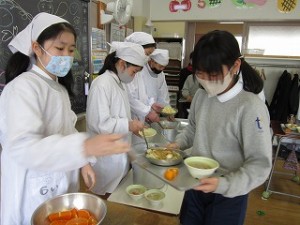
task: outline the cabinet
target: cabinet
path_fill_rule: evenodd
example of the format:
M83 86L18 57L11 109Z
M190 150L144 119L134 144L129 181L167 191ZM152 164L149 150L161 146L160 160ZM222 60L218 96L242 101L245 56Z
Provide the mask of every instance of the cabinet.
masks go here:
M180 71L183 66L184 52L184 38L161 37L159 38L154 38L157 44L157 48L161 49L165 49L169 50L169 58L170 56L169 62L164 71L166 77L166 81L168 86L170 99L170 105L173 107L177 108L177 104L179 95L179 75Z

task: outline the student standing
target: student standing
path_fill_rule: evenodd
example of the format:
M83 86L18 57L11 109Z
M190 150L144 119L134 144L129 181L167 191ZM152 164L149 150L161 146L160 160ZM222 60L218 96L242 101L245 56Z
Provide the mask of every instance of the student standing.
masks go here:
M112 48L116 50L106 57L103 68L99 72L100 75L93 81L89 92L87 106L87 130L92 135L100 134L119 133L123 134L125 140L131 143L131 133L138 134L139 130L143 129L144 123L135 119L131 119L130 106L128 98L128 94L124 85L130 83L134 78L136 73L142 69L145 63L146 57L143 49L140 45L128 42L112 42ZM129 163L128 155L126 153L115 155L102 157L98 157L94 168L96 175L97 182L92 191L100 195L113 192L122 179L127 173L129 169Z
M144 49L146 57L147 56L151 55L153 51L154 51L156 47L156 43L152 35L149 34L144 32L133 32L133 33L126 37L124 41L125 42L129 42L137 44L140 44Z
M35 209L43 202L58 195L78 191L79 187L78 169L84 166L85 180L94 179L89 163L92 156L104 155L125 152L129 150L129 144L120 141L121 135L99 135L91 138L85 133L78 133L75 128L76 116L71 107L68 92L71 93L71 87L72 75L70 69L72 65L76 40L76 35L72 26L65 20L47 13L40 13L34 17L30 24L10 42L9 47L14 53L8 62L6 70L6 84L0 99L0 142L2 146L1 163L1 224L18 225L28 225Z
M159 114L163 107L169 104L170 100L169 96L168 89L163 71L169 62L169 54L168 50L160 49L155 49L153 53L150 55L150 59L138 76L135 77L133 81L129 84L127 86L129 92L130 104L132 113L134 117L144 121L151 122L155 122L159 121Z
M184 149L192 147L192 155L199 155L213 158L219 162L221 168L225 171L223 176L217 177L204 178L199 181L199 186L185 192L180 214L180 221L182 225L243 225L247 207L248 193L263 183L269 175L272 163L272 148L270 130L269 126L270 122L268 110L257 94L261 92L263 87L263 82L253 68L245 61L240 52L238 43L231 33L224 31L212 31L203 36L194 47L193 68L197 79L204 89L199 89L193 99L189 117L189 124L183 132L176 137L176 141L169 146ZM242 76L244 82L239 82Z
M186 101L190 103L192 100L194 96L197 91L201 86L194 76L195 75L189 75L187 78L181 91L182 95L182 96Z

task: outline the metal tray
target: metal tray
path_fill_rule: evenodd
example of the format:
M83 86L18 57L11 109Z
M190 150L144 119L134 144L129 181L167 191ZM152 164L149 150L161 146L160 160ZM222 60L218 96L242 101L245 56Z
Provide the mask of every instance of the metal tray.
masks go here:
M179 173L175 179L171 181L168 180L164 178L164 174L166 170L169 167L155 165L149 162L149 160L144 156L146 155L139 155L135 158L137 159L131 163L133 163L137 164L139 166L143 169L157 177L162 180L176 189L181 191L185 191L197 186L200 184L199 180L192 177L183 162L182 162L175 166L171 166L171 167L175 167L179 169ZM225 173L225 171L221 169L219 169L215 172L214 176L220 176Z

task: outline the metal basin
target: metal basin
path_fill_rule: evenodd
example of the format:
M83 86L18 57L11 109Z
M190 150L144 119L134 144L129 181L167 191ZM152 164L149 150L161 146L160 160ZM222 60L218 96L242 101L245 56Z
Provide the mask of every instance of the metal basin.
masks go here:
M47 216L52 213L63 211L74 208L81 209L86 209L92 213L98 221L97 225L101 223L105 217L107 212L107 207L104 201L100 198L92 194L84 193L70 193L68 194L60 195L48 200L40 205L34 212L31 219L31 225L49 225L50 223L48 220Z

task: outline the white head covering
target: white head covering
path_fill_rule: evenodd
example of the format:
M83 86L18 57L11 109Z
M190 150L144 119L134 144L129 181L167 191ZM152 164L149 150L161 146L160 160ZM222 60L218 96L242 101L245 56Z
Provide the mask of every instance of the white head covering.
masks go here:
M30 24L28 24L26 28L17 34L8 45L9 49L14 53L18 51L28 56L32 56L33 55L32 48L32 42L37 40L39 36L45 29L54 24L65 22L69 22L57 16L43 12L38 14L33 18L33 19Z
M151 60L152 59L159 64L163 66L167 66L169 62L169 51L164 49L155 49L151 55L150 56Z
M144 52L144 50L142 46L138 44L127 42L112 42L110 45L112 49L111 52L114 51L116 51L116 57L117 57L124 60L125 61L135 65L143 67L145 65L147 57L146 56Z
M135 32L131 34L125 38L124 42L130 42L142 45L153 44L155 43L155 41L152 35L149 34L144 32Z

